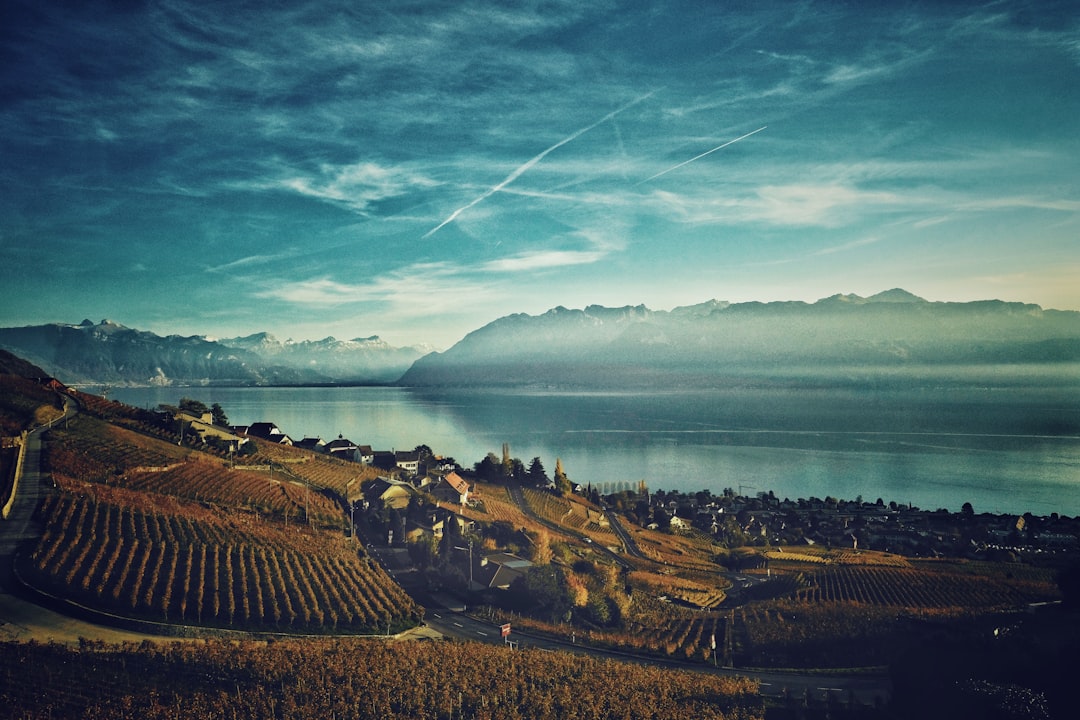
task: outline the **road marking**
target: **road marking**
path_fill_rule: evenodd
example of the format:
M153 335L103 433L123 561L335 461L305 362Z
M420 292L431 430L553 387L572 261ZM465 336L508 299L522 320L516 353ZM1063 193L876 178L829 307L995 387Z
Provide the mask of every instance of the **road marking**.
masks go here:
M463 628L463 625L457 622L453 622L453 625L459 628Z
M486 637L489 635L485 632L481 631L476 631L478 635Z
M433 617L437 619L441 619L441 615L440 615L436 613L432 613Z

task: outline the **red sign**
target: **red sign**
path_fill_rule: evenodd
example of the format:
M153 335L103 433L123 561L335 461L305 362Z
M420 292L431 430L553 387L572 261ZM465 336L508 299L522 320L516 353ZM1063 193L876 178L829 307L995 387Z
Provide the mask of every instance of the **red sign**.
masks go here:
M509 637L511 630L511 625L512 624L508 623L501 626L501 634L503 638Z

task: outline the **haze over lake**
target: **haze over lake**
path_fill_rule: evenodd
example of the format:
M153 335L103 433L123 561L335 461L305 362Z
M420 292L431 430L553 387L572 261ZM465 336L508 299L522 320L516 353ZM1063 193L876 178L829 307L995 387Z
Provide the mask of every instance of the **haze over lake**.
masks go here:
M910 389L751 387L692 392L594 393L417 390L390 387L212 388L127 388L112 390L110 397L142 408L177 402L183 396L222 405L234 425L271 420L294 439L317 435L327 440L341 435L379 450L410 449L422 443L468 467L509 442L511 454L527 463L537 455L551 473L559 457L572 480L610 490L645 479L651 489L719 492L729 487L747 494L772 490L781 498L819 497L895 501L929 509L957 510L967 501L979 512L1080 515L1080 391L1075 382L1038 388L1024 387L927 386Z

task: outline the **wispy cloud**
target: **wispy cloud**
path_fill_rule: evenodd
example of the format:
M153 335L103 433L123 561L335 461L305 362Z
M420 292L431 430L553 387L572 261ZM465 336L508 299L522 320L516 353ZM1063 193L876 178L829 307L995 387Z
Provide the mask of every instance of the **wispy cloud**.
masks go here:
M373 203L414 191L434 187L437 183L424 175L392 167L385 167L373 162L363 162L344 166L325 164L321 166L318 176L313 177L297 175L277 180L279 186L306 196L348 206L365 214Z
M903 197L891 192L861 190L853 186L841 184L804 184L764 185L755 188L748 194L725 196L663 192L656 192L651 195L656 210L665 208L681 222L692 224L728 224L761 223L777 226L838 227L873 212L880 212L882 208L896 208L905 205Z
M452 222L463 212L468 210L509 185L555 150L571 142L600 125L612 119L621 113L652 96L654 92L650 92L636 98L604 116L598 120L578 130L542 151L516 168L500 182L472 200L465 205L455 210L440 223L424 234L425 238L430 237L448 224Z
M818 256L830 255L845 252L854 249L864 247L875 244L881 239L877 237L867 237L839 245L820 249L812 254Z
M490 272L518 272L533 271L575 265L590 264L602 260L608 253L598 250L575 251L569 250L541 250L526 252L515 256L489 261L482 266L484 270Z
M343 282L327 276L282 282L264 282L264 289L254 293L255 297L282 301L293 305L325 309L354 305L369 305L387 316L385 321L392 322L393 318L426 316L431 313L433 298L437 298L440 312L454 313L464 308L481 306L490 299L491 289L487 281L473 277L456 264L438 262L434 263L418 263L375 276L365 282Z

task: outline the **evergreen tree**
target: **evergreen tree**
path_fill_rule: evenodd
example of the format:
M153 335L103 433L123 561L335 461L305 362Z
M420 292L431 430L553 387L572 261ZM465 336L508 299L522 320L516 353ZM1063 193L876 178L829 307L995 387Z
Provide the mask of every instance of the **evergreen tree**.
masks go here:
M527 472L527 477L530 483L538 487L546 487L549 483L549 479L539 456L533 458Z

